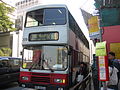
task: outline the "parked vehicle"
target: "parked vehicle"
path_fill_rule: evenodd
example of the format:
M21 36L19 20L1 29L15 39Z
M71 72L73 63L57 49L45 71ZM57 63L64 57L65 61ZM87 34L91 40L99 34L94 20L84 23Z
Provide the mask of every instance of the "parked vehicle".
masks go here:
M22 61L21 58L7 57L0 57L0 86L11 82L17 82L19 79L20 65Z

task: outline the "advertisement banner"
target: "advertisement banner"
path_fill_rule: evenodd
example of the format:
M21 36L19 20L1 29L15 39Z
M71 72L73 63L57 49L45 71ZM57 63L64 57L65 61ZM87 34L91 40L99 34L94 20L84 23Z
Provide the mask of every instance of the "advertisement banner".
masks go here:
M98 21L99 22L98 20L98 16L95 16L91 17L88 21L89 31L89 35L91 39L97 38L101 37L98 35L100 34L99 25Z
M96 43L96 50L95 53L96 51L96 56L106 56L107 55L106 48L106 41L102 42Z
M120 43L110 43L110 51L114 52L116 55L116 59L120 59Z
M108 60L107 56L98 56L98 68L99 66L98 70L99 74L98 72L99 76L99 80L102 81L108 81L109 79L109 75L108 64Z

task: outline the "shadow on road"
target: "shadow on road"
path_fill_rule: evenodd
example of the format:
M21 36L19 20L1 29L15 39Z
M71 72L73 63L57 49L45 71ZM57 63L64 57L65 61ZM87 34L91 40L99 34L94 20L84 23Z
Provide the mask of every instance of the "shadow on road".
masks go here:
M12 83L6 84L2 86L0 86L0 90L8 90L6 89L11 88L19 86L18 83L19 82L16 82Z

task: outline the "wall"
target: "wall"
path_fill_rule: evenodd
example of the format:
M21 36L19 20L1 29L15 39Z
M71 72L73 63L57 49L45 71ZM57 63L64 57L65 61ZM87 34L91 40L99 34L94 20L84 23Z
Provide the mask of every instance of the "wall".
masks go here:
M117 53L118 54L120 54L120 25L115 26L103 27L103 31L104 29L103 33L102 38L103 36L103 41L107 41L107 50L108 52L111 51L115 52L118 57ZM120 55L119 58L117 59L120 59ZM110 46L111 46L111 47L110 48Z

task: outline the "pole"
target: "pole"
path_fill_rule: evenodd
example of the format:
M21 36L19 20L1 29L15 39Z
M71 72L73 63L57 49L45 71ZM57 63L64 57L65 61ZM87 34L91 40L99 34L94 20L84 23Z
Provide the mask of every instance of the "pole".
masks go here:
M103 83L103 90L107 90L107 85L105 80Z
M103 90L107 90L107 86L106 81L104 81L102 82L103 86ZM100 27L100 42L102 42L102 28ZM99 86L100 88L99 89L101 90L101 81L99 81ZM101 14L100 13L100 18L101 18ZM101 13L101 8L100 11ZM99 25L100 26L100 22ZM101 20L101 19L100 19L100 20Z

